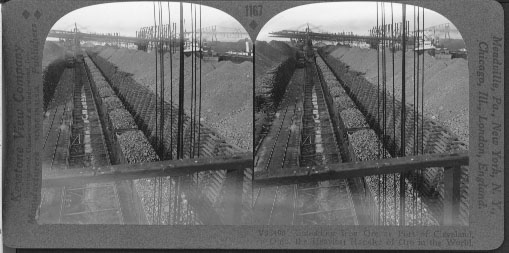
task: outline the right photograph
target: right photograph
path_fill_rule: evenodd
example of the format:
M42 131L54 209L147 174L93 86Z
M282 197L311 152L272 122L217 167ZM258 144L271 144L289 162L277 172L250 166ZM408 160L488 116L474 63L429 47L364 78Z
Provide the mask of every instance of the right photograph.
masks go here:
M282 12L266 23L258 35L255 45L255 100L254 173L251 224L270 225L362 225L385 226L469 226L468 156L469 138L469 85L468 54L463 38L452 22L437 12L414 5L376 2L340 2L302 5Z

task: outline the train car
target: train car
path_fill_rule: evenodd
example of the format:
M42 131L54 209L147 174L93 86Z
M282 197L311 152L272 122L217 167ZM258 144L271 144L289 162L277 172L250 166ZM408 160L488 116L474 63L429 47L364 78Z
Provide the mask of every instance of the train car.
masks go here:
M113 164L119 164L158 161L159 158L148 140L141 130L139 130L134 118L124 106L121 100L117 97L115 92L108 82L89 57L84 57L91 83L91 86L102 121L104 135L110 148L111 159Z
M306 61L309 62L315 63L316 61L315 51L313 47L312 42L309 38L304 46L303 45L303 50Z
M66 67L69 68L74 68L75 64L75 57L71 56L66 56Z

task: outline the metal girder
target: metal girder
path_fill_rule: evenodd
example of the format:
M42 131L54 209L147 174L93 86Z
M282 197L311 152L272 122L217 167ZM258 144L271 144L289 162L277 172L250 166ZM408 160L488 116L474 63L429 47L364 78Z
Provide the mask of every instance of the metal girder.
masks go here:
M410 171L435 167L454 167L468 165L469 161L468 152L445 154L429 154L425 155L401 157L379 160L333 164L324 165L309 167L299 167L276 171L272 171L269 177L267 171L255 173L254 187L269 187L294 184L314 182L361 177L376 175L399 173L405 173Z
M253 167L253 157L251 152L227 157L202 158L179 160L171 160L145 163L114 165L99 167L92 171L92 168L84 169L55 170L42 172L42 187L58 187L74 185L79 185L91 183L107 182L125 180L131 180L145 178L173 176L182 176L204 171L227 170L241 170Z
M160 42L160 39L147 39L134 37L124 36L105 35L101 34L91 34L79 32L75 33L76 32L71 32L55 30L51 30L46 37L58 38L69 39L73 39L76 37L83 41L118 41L132 43L146 42L150 41L153 42Z
M402 39L395 37L396 38L386 37L366 36L349 34L333 33L320 33L312 32L292 31L284 30L286 31L281 31L269 33L271 37L289 38L296 39L304 39L309 38L313 40L325 40L329 41L350 40L374 40L372 41L379 40L392 40L399 41Z

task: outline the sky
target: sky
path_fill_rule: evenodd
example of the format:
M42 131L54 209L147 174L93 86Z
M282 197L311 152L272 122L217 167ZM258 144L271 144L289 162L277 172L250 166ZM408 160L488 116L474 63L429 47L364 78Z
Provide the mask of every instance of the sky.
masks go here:
M357 34L366 35L369 29L376 25L377 6L376 2L341 2L337 3L324 3L312 4L296 7L278 14L274 18L267 22L258 35L257 40L272 40L268 33L285 29L303 29L308 23L313 30L323 30L329 32L353 32ZM75 21L79 30L83 32L110 33L119 33L124 36L135 36L135 32L141 27L154 26L154 2L125 2L117 3L100 4L79 9L67 14L54 25L53 29L62 30L69 30L73 28ZM218 31L231 31L239 28L245 32L241 25L234 18L219 10L206 6L202 6L202 27L216 25ZM446 23L450 23L448 19L433 11L425 9L425 27ZM177 21L179 17L179 3L170 3L172 22ZM190 4L184 4L184 17L186 21L186 30L190 30ZM393 4L394 16L394 21L401 21L401 4ZM385 3L386 15L386 20L390 21L391 15L391 3ZM168 23L167 3L163 2L163 22ZM413 6L407 5L407 19L413 18ZM414 26L411 20L410 27Z
M354 34L367 35L369 30L375 26L377 21L377 2L338 2L336 3L321 3L305 5L293 8L280 13L265 24L257 38L259 40L270 40L269 32L277 31L285 29L305 29L308 23L312 31L321 30L329 32L353 32ZM429 9L425 9L424 12L425 21L424 26L428 27L451 22L447 18ZM401 22L402 18L402 4L392 4L394 22ZM410 28L413 28L414 5L407 5L407 20L410 20ZM385 8L386 22L390 22L391 18L391 3L385 3ZM383 8L378 4L379 11ZM379 14L379 24L382 21Z
M85 32L108 33L119 33L123 36L135 36L137 31L142 27L150 26L154 26L154 2L124 2L120 3L115 3L101 4L82 8L69 13L56 22L52 29L59 30L70 30L74 27L75 23L80 31ZM236 28L245 31L240 24L233 18L227 14L214 8L202 6L202 27L206 27L212 25L218 26L216 30L228 31L232 31ZM178 21L180 16L179 3L170 3L170 12L172 23ZM191 13L190 4L184 4L184 9L185 29L188 30L192 27L190 21ZM168 3L163 1L163 23L168 24ZM196 10L198 15L197 20L199 25L199 6ZM159 13L156 11L157 18Z

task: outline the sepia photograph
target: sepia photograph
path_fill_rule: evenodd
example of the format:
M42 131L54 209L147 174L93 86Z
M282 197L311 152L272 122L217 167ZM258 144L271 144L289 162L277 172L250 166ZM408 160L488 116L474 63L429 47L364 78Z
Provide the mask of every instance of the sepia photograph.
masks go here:
M468 186L469 98L468 53L461 34L447 18L431 10L412 5L380 2L333 2L303 5L283 11L268 21L259 34L256 41L255 68L257 76L255 87L255 181L251 223L263 225L347 225L414 226L469 225Z
M252 43L243 27L231 16L214 8L188 3L148 2L127 2L95 5L71 11L54 24L45 41L43 55L44 108L43 125L43 186L37 220L40 224L139 224L164 225L239 224L242 217L242 206L251 194L252 165L247 162L243 169L231 165L231 161L252 159L253 64ZM98 179L92 176L85 180L81 173L108 174L109 179ZM185 169L196 164L204 164L201 170ZM153 175L154 169L161 169L163 174ZM207 162L214 164L216 169L207 168ZM114 173L125 172L123 176Z

